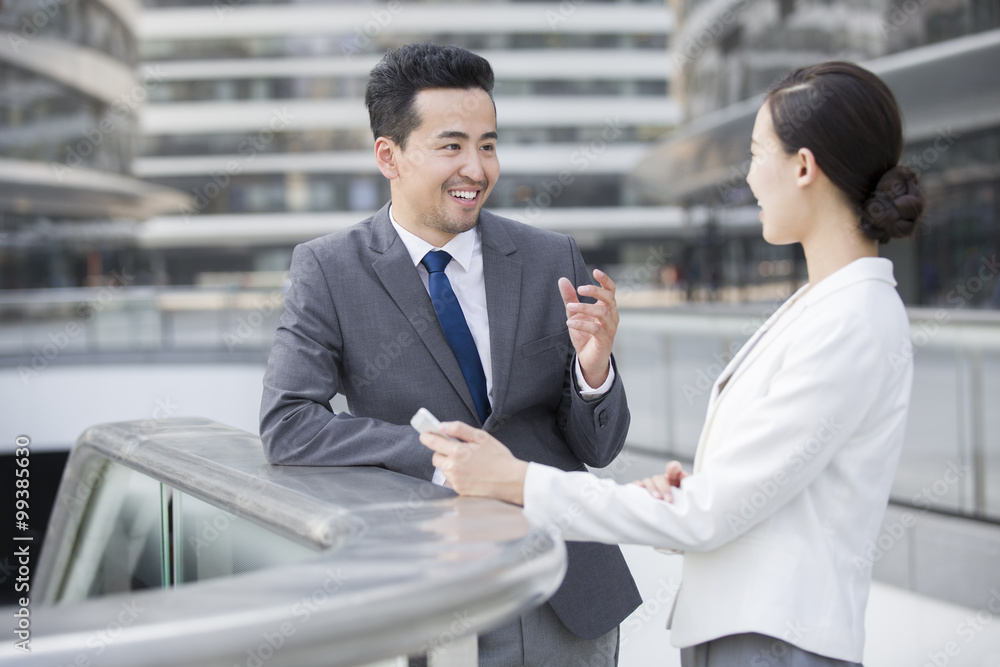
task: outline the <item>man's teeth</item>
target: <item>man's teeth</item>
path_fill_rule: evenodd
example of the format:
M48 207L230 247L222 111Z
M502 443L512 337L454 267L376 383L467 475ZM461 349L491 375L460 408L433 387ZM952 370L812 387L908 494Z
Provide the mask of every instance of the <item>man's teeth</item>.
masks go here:
M470 200L474 199L478 193L475 191L452 191L449 193L453 196L465 199Z

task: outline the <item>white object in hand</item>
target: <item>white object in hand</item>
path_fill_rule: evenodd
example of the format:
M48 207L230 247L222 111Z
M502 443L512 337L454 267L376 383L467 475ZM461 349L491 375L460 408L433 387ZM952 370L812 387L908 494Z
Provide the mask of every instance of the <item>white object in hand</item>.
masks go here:
M410 420L411 425L420 433L433 432L444 437L448 437L443 434L440 429L441 423L428 409L421 407Z

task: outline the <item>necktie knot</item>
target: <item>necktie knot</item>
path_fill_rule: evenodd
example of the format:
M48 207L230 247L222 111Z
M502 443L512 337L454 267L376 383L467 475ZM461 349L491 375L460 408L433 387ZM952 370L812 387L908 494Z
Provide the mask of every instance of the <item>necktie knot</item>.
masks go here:
M431 251L426 253L421 262L430 273L443 272L445 268L453 257L448 253L444 251Z

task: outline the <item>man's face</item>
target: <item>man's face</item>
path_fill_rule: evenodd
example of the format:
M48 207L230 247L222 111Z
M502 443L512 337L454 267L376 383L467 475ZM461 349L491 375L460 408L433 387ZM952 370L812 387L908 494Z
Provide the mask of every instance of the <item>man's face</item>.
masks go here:
M394 174L385 174L390 178L394 218L405 228L439 247L456 235L475 227L480 212L499 175L499 164L496 153L496 117L493 102L484 89L425 89L416 95L413 106L422 122L407 138L405 150L387 139L386 144L393 154Z

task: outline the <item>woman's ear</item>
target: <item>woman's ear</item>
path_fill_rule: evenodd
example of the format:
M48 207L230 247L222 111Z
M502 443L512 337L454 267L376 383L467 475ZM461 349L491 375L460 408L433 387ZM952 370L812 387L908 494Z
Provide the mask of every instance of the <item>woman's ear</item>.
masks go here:
M392 180L398 177L399 173L397 162L397 156L399 149L398 145L390 139L384 137L380 137L376 139L374 151L377 165L380 171L387 179Z
M797 171L796 176L796 184L799 188L808 186L818 178L820 172L813 153L809 148L800 148L796 155L795 163Z

